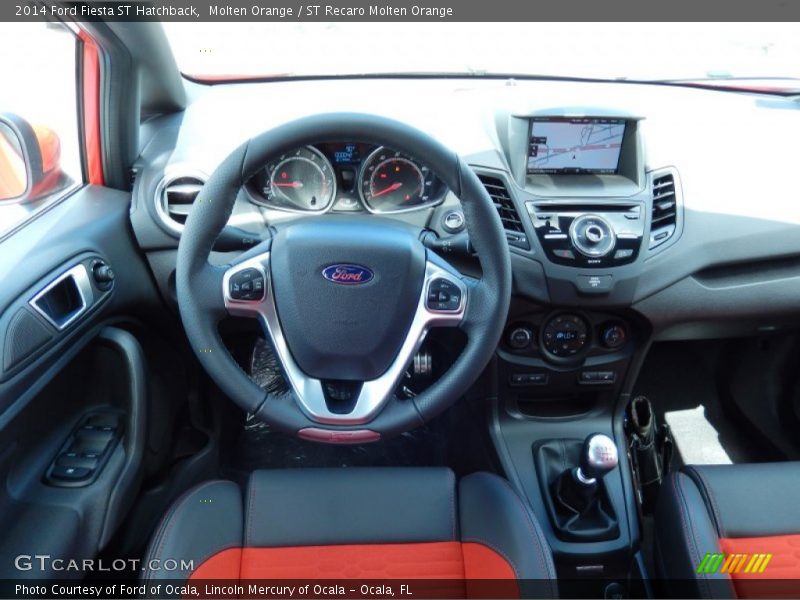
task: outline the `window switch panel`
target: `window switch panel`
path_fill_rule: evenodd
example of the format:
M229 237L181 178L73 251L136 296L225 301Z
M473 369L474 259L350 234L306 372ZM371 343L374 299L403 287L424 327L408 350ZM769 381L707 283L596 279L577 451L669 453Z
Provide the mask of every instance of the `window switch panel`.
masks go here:
M104 410L90 413L81 419L64 442L44 475L44 483L56 487L84 487L90 485L96 480L122 436L123 430L123 415L120 411Z

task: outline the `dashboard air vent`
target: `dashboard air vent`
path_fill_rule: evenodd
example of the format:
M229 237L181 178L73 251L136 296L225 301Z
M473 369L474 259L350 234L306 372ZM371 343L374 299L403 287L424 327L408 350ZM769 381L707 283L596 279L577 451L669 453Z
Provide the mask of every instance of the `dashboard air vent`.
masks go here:
M678 212L678 198L675 177L670 171L653 175L652 184L652 215L649 248L652 249L666 242L674 235L677 226Z
M497 210L504 227L509 244L521 248L530 249L524 227L508 190L503 180L498 178L480 174L478 177L486 189Z
M179 233L185 223L194 201L205 183L203 179L195 175L186 175L169 178L165 180L160 187L156 203L157 211L163 222L172 230Z

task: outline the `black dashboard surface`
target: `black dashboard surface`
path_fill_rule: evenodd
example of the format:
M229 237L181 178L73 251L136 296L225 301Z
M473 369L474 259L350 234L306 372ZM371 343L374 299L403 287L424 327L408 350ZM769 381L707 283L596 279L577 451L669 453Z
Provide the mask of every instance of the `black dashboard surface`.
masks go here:
M657 335L689 337L697 333L685 326L702 321L756 330L797 312L795 299L800 292L800 268L786 267L786 258L800 255L800 215L793 172L797 154L792 142L800 131L800 114L796 99L686 88L620 83L431 79L332 80L210 85L187 83L190 101L185 113L149 120L143 127L144 147L139 159L132 212L133 229L163 288L169 284L179 232L162 226L153 207L165 178L192 172L206 177L234 147L255 134L308 114L342 111L381 114L423 129L462 155L487 184L500 190L495 200L516 222L510 228L525 243L512 243L515 294L545 305L588 308L633 307L654 324ZM544 115L561 117L602 116L629 119L637 125L617 175L528 174L525 169L530 119ZM589 259L573 263L556 257L536 231L537 218L552 204L556 212L606 216L622 210L639 210L642 240L635 253L613 264L593 265ZM363 162L375 150L350 139L317 149L332 166L337 189L330 210L368 212L363 197ZM243 190L231 221L238 227L267 236L268 228L297 218L314 217L263 203L267 171L262 179ZM444 189L439 197L390 215L447 237L444 216L460 208L457 199ZM675 188L676 216L667 243L654 243L659 188L668 174ZM726 278L707 278L707 271L725 267ZM747 123L746 144L734 123Z

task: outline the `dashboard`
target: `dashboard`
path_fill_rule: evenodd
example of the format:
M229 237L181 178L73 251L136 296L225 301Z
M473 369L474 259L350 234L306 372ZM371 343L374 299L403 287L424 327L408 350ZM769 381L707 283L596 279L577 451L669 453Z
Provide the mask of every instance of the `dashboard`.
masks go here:
M443 201L447 191L440 179L424 164L414 157L383 146L377 146L351 141L343 141L299 148L273 158L247 185L253 201L267 208L301 213L354 212L366 211L378 214L391 214L416 210L437 205Z
M184 218L204 181L234 148L256 134L306 115L340 111L380 114L422 129L461 155L482 181L502 218L512 256L515 297L536 306L578 311L632 310L644 317L662 340L758 332L760 328L780 327L788 315L799 314L800 265L800 204L796 200L794 140L800 132L800 108L795 99L689 88L626 83L406 78L402 79L344 79L213 85L186 83L191 101L184 113L154 118L143 125L131 217L133 229L165 296L173 294L175 252ZM272 158L241 191L228 225L261 239L288 222L325 213L359 213L400 220L429 231L464 273L479 275L469 255L459 199L417 158L349 138L331 143L315 144ZM229 261L232 254L221 250L214 260Z

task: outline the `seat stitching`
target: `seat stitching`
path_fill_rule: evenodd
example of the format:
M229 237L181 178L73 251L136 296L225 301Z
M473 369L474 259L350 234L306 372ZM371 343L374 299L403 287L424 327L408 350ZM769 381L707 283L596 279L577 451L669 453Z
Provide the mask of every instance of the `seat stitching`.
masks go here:
M253 514L255 511L253 500L255 487L255 482L253 477L251 475L248 488L248 498L246 507L247 515L247 525L245 530L244 545L247 548L251 540L251 527L253 518Z
M153 558L160 556L167 539L168 533L174 525L174 516L190 497L209 486L223 482L223 480L212 480L200 484L193 487L186 491L177 499L163 519L159 526L152 547L156 549L149 554L147 562L145 566L145 580L150 582L152 571L148 566Z
M145 566L145 580L150 581L152 571L148 566L150 562L154 557L159 556L163 548L167 527L179 507L183 505L184 501L198 490L217 481L211 481L194 486L183 492L174 502L160 522L158 526L151 545L151 549L146 558L147 562Z
M456 490L456 479L453 472L449 471L450 495L451 513L451 517L453 537L454 541L459 539L457 527L457 521Z
M699 562L699 551L694 534L694 528L690 513L688 509L688 503L686 502L680 477L677 476L673 478L673 485L672 489L677 502L678 511L690 555L690 560L695 564ZM705 573L699 573L699 580L705 585L708 597L711 597L710 588Z
M706 478L701 471L693 466L690 466L686 468L696 475L705 495L709 501L711 510L714 517L717 528L719 534L724 537L725 533L724 532L725 530L721 516L721 513L718 508L715 497L709 484Z
M516 504L523 514L525 522L526 522L529 532L536 543L539 561L545 574L549 577L549 585L554 597L556 596L556 591L552 584L556 574L551 569L551 564L548 560L544 550L546 542L543 542L541 533L536 524L533 520L522 500L507 480L499 477L497 479L506 486L516 501Z

